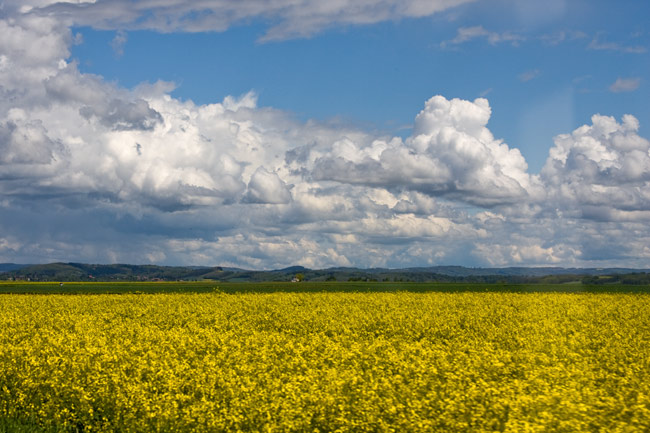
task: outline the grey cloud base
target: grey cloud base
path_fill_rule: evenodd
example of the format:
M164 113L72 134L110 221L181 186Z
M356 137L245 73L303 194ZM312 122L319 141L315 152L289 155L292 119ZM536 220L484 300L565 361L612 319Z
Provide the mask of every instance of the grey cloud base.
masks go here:
M268 107L259 107L254 93L203 106L171 97L171 83L144 84L133 90L121 88L98 77L82 73L69 60L72 35L56 10L99 10L106 2L61 6L42 1L44 9L0 19L0 31L13 37L0 39L0 217L0 262L81 261L212 265L216 264L255 268L277 268L292 264L321 268L330 266L391 267L443 264L483 265L650 266L650 141L638 135L639 121L629 114L619 120L596 114L590 124L557 137L541 174L531 174L521 152L493 136L488 127L491 109L486 99L471 101L434 96L426 101L421 112L416 113L412 135L406 138L383 136L352 127L337 127L315 121L299 122L287 113ZM412 1L403 9L388 1L379 8L405 15L428 11L426 4ZM103 21L132 19L118 14ZM431 9L447 3L433 2Z

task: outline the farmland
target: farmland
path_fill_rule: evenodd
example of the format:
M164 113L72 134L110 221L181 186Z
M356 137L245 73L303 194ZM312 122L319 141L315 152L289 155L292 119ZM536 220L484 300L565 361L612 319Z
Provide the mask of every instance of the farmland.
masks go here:
M298 284L247 286L198 283L194 286L170 285L66 285L21 285L1 285L0 302L0 431L44 432L65 431L131 432L250 431L542 431L648 431L650 427L650 294L611 287L619 293L602 293L602 288L559 286L530 287L446 285L433 292L431 286L346 285L333 286Z
M606 284L583 284L579 282L558 284L519 284L463 282L367 282L363 281L345 282L303 282L299 283L279 282L238 283L207 281L181 282L55 282L22 282L0 281L0 294L152 294L175 293L226 293L230 294L243 293L307 293L330 292L356 293L377 292L404 292L421 293L438 292L447 293L470 292L527 293L553 292L560 293L650 293L650 287L646 285Z

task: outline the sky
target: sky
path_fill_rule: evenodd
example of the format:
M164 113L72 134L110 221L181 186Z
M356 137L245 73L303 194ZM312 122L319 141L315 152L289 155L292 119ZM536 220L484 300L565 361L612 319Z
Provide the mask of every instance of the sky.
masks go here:
M0 262L29 263L65 262L229 266L264 270L299 264L311 268L345 266L393 268L440 265L485 266L650 267L650 3L644 0L546 0L339 0L335 1L123 0L0 0Z

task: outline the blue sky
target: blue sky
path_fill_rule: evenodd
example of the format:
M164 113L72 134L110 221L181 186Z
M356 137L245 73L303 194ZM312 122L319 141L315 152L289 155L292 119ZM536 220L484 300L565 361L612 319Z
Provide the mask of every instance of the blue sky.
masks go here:
M650 5L647 1L525 0L381 0L324 2L204 0L197 2L5 0L0 12L0 104L0 261L22 263L60 261L225 265L263 269L299 264L310 267L345 266L418 266L444 264L480 266L650 266L650 142L650 85Z

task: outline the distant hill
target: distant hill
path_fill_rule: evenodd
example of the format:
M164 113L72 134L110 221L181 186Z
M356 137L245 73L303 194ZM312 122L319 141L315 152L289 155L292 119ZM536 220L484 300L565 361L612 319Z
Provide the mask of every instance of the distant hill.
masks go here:
M17 270L24 267L29 265L25 265L10 263L0 263L0 273L12 271Z
M595 284L610 282L626 282L634 284L650 284L649 270L624 268L579 268L539 267L475 268L457 266L441 266L398 269L376 268L369 269L351 268L333 268L314 270L299 266L293 266L278 270L258 271L224 267L172 266L114 264L109 265L74 263L49 263L51 264L26 265L4 264L0 265L0 279L8 279L38 281L149 281L206 280L240 282L289 281L299 273L303 275L306 281L348 281L463 282L554 283L584 281Z
M6 279L11 278L23 280L42 281L137 281L160 280L201 279L203 275L219 268L195 267L171 267L152 265L134 265L122 264L106 265L71 263L53 263L23 266L19 269L0 274L0 278Z
M491 275L514 276L524 276L529 277L540 276L563 275L605 275L644 272L649 270L626 268L573 268L551 267L517 267L495 268L470 268L459 266L433 266L435 267L417 268L407 268L407 270L415 272L433 272L439 274L451 276L486 276Z

